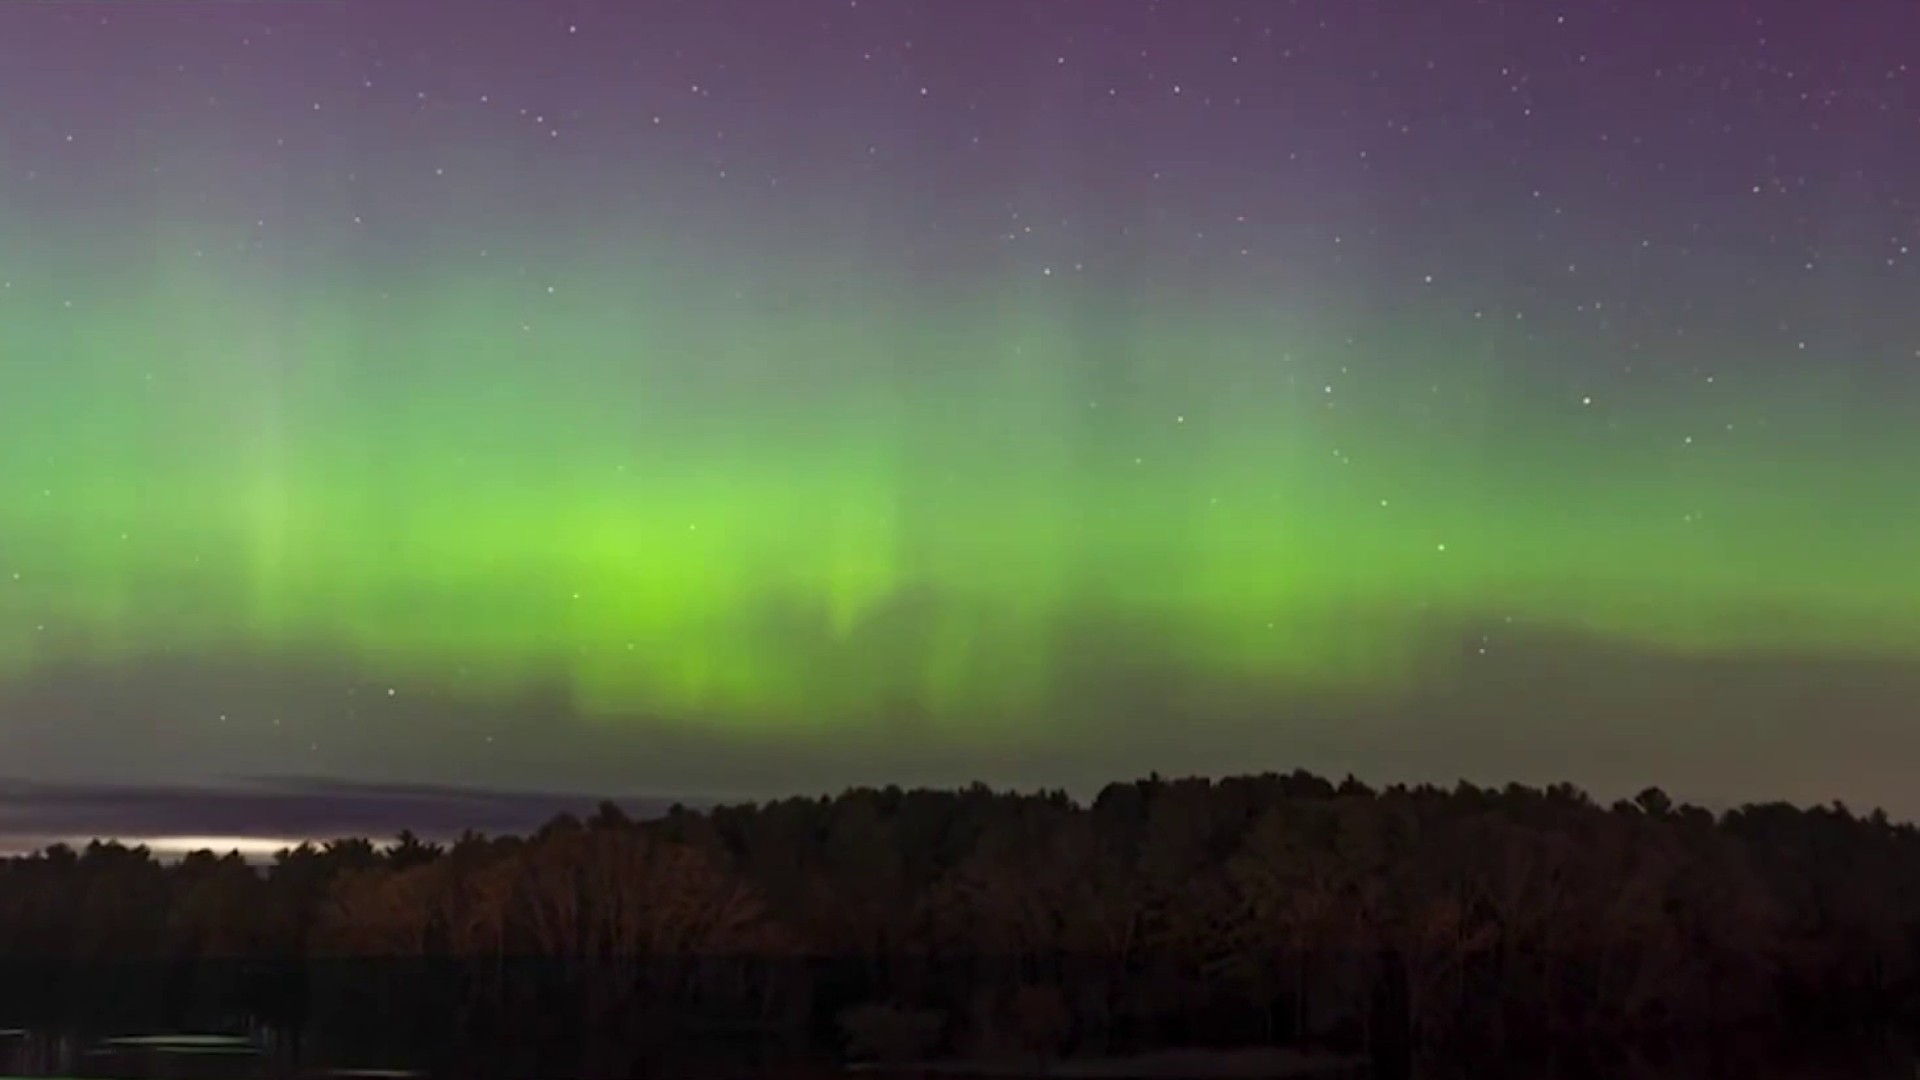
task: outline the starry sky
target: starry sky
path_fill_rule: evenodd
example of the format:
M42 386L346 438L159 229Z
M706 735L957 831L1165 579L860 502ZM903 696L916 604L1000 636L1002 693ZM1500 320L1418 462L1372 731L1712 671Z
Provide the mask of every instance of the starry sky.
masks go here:
M1140 773L1308 768L1380 779L1574 780L1607 795L1653 783L1707 802L1771 796L1920 810L1905 781L1920 746L1920 423L1920 112L1905 0L1824 8L1792 0L1207 0L681 0L490 3L7 4L1 18L0 254L0 772L69 793L9 797L0 819L140 784L236 808L201 832L294 828L257 804L338 783L675 797L771 795L865 782L1089 785Z

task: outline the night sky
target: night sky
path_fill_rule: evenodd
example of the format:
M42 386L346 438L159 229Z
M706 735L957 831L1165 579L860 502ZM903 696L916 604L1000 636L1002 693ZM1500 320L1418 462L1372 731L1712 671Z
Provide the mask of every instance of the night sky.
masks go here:
M177 793L248 783L248 798L205 799L200 832L299 831L257 803L338 783L695 797L805 793L861 782L1089 785L1137 774L1309 769L1381 780L1576 781L1610 797L1651 783L1709 803L1770 796L1920 811L1908 780L1920 746L1920 145L1910 0L1511 1L725 0L499 3L495 2L6 4L0 25L0 773L45 785L0 801L0 831L122 828L47 811L131 783Z

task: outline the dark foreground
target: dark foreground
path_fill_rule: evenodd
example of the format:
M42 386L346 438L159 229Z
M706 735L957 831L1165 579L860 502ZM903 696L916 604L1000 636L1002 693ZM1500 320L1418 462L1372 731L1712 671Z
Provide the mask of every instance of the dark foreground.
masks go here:
M268 1031L236 1036L182 1033L88 1039L76 1036L0 1028L0 1077L92 1080L452 1080L407 1067L333 1064L301 1059L287 1039ZM752 1062L724 1053L690 1053L663 1073L688 1080L1165 1080L1356 1080L1373 1075L1369 1062L1268 1048L1233 1050L1190 1050L1036 1063L931 1061L898 1066ZM1429 1061L1415 1074L1427 1078L1525 1080L1908 1080L1917 1072L1913 1053L1884 1038L1842 1047L1786 1049L1753 1040L1662 1054L1617 1053L1581 1058L1564 1055L1529 1061ZM553 1073L527 1073L521 1080L570 1075L563 1064Z
M1362 1060L1388 1080L1459 1066L1623 1070L1672 1060L1751 1077L1780 1062L1779 1047L1845 1046L1851 1073L1861 1032L1909 1032L1920 1007L1920 831L1875 813L1769 804L1713 814L1653 791L1603 807L1574 788L1373 787L1298 774L1112 784L1087 806L1056 793L870 790L634 820L610 804L586 821L563 815L528 837L465 837L447 847L405 835L389 846L355 838L281 852L267 867L205 853L165 865L143 850L102 843L0 862L0 1024L69 1035L69 1048L32 1071L148 1068L101 1038L179 1030L255 1033L263 1069L402 1068L465 1080L749 1076L859 1062L1084 1063L1195 1048L1261 1047ZM169 1069L254 1068L246 1052L155 1055Z

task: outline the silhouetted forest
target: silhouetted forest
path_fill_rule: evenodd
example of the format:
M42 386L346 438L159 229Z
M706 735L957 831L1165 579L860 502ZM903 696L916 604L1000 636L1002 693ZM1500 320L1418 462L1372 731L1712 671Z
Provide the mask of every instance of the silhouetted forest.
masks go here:
M1179 1046L1295 1045L1368 1052L1387 1062L1421 1055L1524 1054L1555 1044L1686 1038L1738 1030L1840 1031L1900 1020L1914 996L1920 908L1920 832L1875 813L1769 804L1714 815L1654 791L1604 807L1574 788L1372 788L1300 774L1113 784L1085 807L1058 793L870 789L632 821L610 803L587 821L563 815L527 838L468 836L444 848L405 834L386 847L359 838L283 851L266 867L205 853L164 865L143 849L101 843L8 860L0 873L0 1023L23 1025L264 1027L353 1046L362 1057L534 1075L639 1073L660 1047L707 1038L774 1047L778 1054L903 1060L959 1056L1036 1059Z

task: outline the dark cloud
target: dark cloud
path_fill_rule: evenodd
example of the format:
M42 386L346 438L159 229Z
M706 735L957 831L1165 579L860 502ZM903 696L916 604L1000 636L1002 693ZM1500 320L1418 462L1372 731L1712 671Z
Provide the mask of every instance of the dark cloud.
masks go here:
M426 835L525 830L561 810L588 810L606 796L644 813L671 803L825 793L853 784L1051 786L1087 796L1106 782L1149 773L1214 775L1300 768L1375 781L1575 782L1608 799L1659 784L1677 797L1716 805L1769 798L1883 807L1904 818L1920 814L1906 768L1920 753L1920 665L1896 658L1798 654L1691 655L1493 618L1437 628L1434 677L1368 700L1299 694L1283 687L1209 686L1140 666L1104 680L1090 660L1079 692L1037 724L921 722L845 727L820 719L746 729L711 720L588 719L573 713L560 692L476 699L406 684L395 697L330 663L216 663L155 660L98 671L67 667L0 687L0 763L37 781L0 787L0 831L13 836L135 835L390 836L404 827Z

